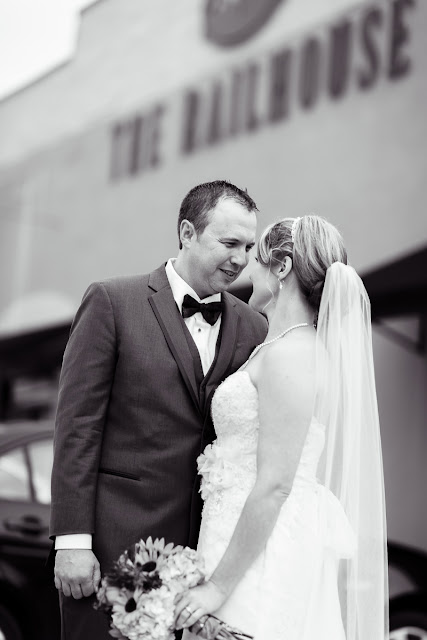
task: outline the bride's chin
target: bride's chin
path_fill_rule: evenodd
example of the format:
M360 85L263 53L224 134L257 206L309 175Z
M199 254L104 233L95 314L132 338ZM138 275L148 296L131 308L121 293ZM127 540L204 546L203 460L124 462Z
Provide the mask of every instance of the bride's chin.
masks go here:
M252 310L253 310L260 313L266 317L266 316L262 307L256 301L256 297L255 299L253 293L250 299L249 298L248 304Z

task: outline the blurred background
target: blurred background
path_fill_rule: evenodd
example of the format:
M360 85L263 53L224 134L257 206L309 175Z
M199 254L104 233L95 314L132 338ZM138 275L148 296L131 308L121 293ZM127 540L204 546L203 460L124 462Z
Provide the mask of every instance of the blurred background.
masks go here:
M201 182L224 178L247 190L259 206L259 229L278 218L315 213L328 218L344 235L351 262L363 278L372 302L374 352L385 470L390 562L390 602L393 640L427 639L427 510L424 505L427 482L427 188L427 3L423 0L223 0L98 0L92 1L0 0L0 603L0 640L52 640L59 637L56 595L43 567L49 548L47 533L52 432L59 371L72 317L89 282L109 276L148 272L178 253L176 223L180 203L190 188ZM248 298L249 282L245 271L235 286L235 294Z

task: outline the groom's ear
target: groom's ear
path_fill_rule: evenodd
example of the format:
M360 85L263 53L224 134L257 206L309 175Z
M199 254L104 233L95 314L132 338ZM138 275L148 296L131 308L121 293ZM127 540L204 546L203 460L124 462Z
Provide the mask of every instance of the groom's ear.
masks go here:
M193 223L185 219L180 223L180 238L182 245L188 247L190 244L192 239L196 233Z

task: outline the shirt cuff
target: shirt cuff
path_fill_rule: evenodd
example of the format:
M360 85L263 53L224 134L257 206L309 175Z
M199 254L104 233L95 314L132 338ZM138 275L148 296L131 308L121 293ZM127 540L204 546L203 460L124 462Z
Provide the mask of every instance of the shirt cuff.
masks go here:
M67 534L63 535L56 536L55 541L55 550L66 549L92 549L92 534Z

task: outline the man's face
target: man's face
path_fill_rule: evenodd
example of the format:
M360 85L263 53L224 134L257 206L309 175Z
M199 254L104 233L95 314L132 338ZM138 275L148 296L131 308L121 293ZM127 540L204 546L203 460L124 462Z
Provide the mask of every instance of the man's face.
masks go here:
M198 235L194 233L188 245L189 284L201 298L226 290L236 279L248 263L249 253L255 242L256 226L256 216L254 212L250 212L240 204L230 199L221 199L209 215L209 222L203 232Z

